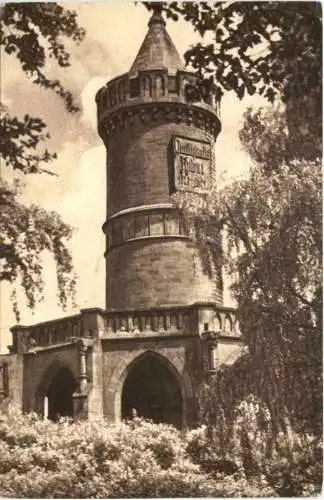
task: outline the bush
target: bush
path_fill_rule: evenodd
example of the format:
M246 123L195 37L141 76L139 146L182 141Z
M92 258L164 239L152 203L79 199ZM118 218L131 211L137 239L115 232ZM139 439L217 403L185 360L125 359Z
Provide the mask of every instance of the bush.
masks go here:
M38 419L36 415L24 415L11 408L8 414L0 417L0 444L2 452L0 456L0 495L8 497L47 497L58 498L77 497L82 498L188 496L206 496L215 488L208 476L202 473L198 465L194 464L186 454L184 449L181 435L178 430L170 426L142 421L109 425L103 421L89 422L72 422L68 420L62 420L58 423Z
M57 423L39 419L35 414L23 415L13 408L9 408L8 413L0 416L0 496L12 498L67 498L196 497L257 497L277 496L293 491L301 495L313 494L319 491L321 486L321 463L320 446L307 437L306 441L295 438L292 461L283 437L277 444L274 455L259 464L264 470L255 477L246 473L241 458L242 454L234 446L227 456L217 450L217 433L209 434L213 430L203 427L183 433L171 426L139 420L113 425L102 421L76 422L66 419ZM293 489L288 489L289 484L293 485Z
M288 444L287 437L283 434L278 437L276 444L276 449L270 458L264 461L264 469L268 482L277 491L280 496L311 496L320 493L322 486L323 459L322 452L322 444L320 440L308 435L303 436L293 433Z
M194 462L200 464L203 470L213 476L217 481L218 488L224 488L224 496L242 496L242 492L249 492L249 496L269 496L269 492L281 496L306 496L320 494L322 486L322 475L323 465L321 440L312 435L297 433L291 429L286 433L274 434L269 411L263 403L251 394L246 399L240 402L233 410L233 421L226 428L226 448L217 426L206 425L187 433L186 451Z

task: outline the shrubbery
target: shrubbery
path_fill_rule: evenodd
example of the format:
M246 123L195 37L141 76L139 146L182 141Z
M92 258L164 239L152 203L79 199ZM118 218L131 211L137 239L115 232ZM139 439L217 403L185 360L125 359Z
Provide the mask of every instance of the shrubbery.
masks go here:
M139 419L126 423L111 425L103 421L79 422L63 420L58 423L39 419L35 414L23 415L14 408L9 408L7 413L0 416L0 495L7 497L51 498L164 497L182 497L275 496L287 494L307 495L319 493L321 486L321 448L310 438L296 440L292 450L287 451L287 445L282 437L269 456L259 456L257 449L253 447L254 435L249 433L252 449L249 453L257 466L254 472L246 468L243 458L246 453L240 445L240 432L237 428L233 445L227 456L218 452L217 433L205 426L182 433L171 426L155 424Z

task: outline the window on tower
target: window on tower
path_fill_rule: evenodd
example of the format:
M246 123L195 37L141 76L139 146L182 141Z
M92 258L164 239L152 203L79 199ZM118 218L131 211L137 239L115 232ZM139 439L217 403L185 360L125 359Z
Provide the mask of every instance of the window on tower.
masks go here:
M127 219L123 221L123 238L124 242L126 240L132 239L135 237L134 224L134 220L132 216L130 219Z
M129 82L129 86L130 98L133 98L138 96L140 92L139 79L137 78L133 79L132 78Z
M179 215L174 213L165 213L164 218L165 230L165 234L168 235L175 235L179 234Z
M117 220L113 222L112 227L112 237L113 245L117 245L121 243L123 239L122 230L122 226L121 221Z
M108 247L111 248L127 241L139 238L146 238L152 236L188 236L188 231L184 226L182 218L179 212L172 210L163 210L160 212L152 212L149 214L143 213L123 215L122 217L114 219L108 224Z
M158 235L163 235L164 233L163 214L158 213L160 214L151 214L150 217L150 234L151 236Z
M134 231L134 237L137 238L147 236L149 235L149 229L148 216L146 215L140 215L135 218Z

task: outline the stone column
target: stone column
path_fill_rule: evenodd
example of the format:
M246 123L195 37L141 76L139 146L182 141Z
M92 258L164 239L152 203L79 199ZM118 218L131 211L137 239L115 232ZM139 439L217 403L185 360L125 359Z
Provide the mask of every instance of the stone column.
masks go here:
M218 331L204 331L201 336L203 343L203 351L208 354L204 358L206 361L205 366L203 366L203 370L208 379L218 370L217 354L219 335Z
M77 343L79 354L79 389L73 395L73 410L74 418L83 419L87 418L87 416L88 380L86 362L86 354L88 346L86 344L83 339L79 339Z

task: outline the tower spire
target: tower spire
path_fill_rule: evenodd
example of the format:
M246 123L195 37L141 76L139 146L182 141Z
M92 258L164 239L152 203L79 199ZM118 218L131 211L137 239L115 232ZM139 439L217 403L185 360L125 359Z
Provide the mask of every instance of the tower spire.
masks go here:
M178 52L166 30L166 23L162 14L163 2L155 2L151 4L153 12L148 24L149 29L129 72L130 77L136 76L140 71L157 70L163 69L175 74L177 70L184 70L184 64L179 55Z

